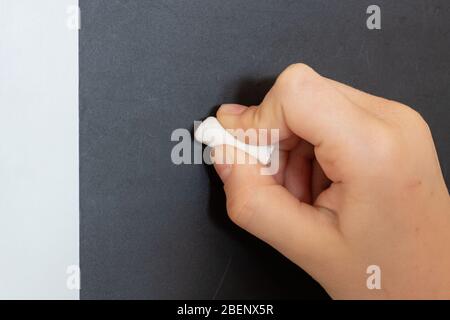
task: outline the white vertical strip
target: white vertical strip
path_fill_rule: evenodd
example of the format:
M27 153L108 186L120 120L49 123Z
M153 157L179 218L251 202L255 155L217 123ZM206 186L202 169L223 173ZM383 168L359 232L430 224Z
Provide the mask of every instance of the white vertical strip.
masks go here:
M69 6L78 5L78 0L0 0L0 299L79 299L79 291L67 288L67 267L79 264L79 211L78 190L79 186L78 143L78 30L69 28L68 21L70 14L67 10Z

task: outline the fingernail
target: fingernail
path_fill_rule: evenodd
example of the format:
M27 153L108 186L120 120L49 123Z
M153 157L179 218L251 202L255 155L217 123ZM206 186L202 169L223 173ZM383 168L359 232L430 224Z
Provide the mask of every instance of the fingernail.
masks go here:
M246 110L248 108L246 107L241 105L233 104L224 104L220 106L219 111L220 112L222 112L226 114L236 115L240 114Z

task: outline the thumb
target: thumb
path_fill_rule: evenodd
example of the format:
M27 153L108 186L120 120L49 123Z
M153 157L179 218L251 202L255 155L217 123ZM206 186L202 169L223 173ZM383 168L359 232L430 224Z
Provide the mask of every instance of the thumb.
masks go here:
M244 163L239 160L249 156L231 146L219 146L214 149L212 157L216 171L223 181L227 200L227 209L230 219L242 228L269 244L295 262L301 262L301 266L309 272L313 272L323 263L325 258L329 258L337 253L333 249L341 240L334 217L308 204L301 202L286 189L275 181L274 177L269 175L261 175L260 171L263 167L255 161L248 161Z

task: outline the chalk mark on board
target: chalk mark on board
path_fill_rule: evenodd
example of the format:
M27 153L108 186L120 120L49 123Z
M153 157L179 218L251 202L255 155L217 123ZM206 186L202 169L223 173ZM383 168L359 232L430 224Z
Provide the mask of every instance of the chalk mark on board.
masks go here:
M228 260L227 264L224 271L222 275L219 283L212 298L212 300L215 300L219 292L222 287L226 276L229 270L231 263L232 259L232 255L231 254Z

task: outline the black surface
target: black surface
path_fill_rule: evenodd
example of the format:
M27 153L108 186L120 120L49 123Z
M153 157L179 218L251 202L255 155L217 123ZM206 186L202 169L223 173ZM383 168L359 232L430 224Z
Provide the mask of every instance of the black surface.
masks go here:
M382 31L369 31L366 27L366 8L374 1L354 0L350 1L312 0L307 1L229 0L154 1L80 0L82 23L80 34L80 98L81 298L327 298L325 294L313 280L275 251L232 225L226 217L223 193L218 179L203 165L172 165L170 155L174 143L169 139L175 128L192 128L193 121L202 119L223 102L258 103L276 75L289 64L302 61L314 67L318 72L369 92L409 104L422 113L431 126L447 182L450 156L448 136L450 89L450 6L447 0L437 1L375 1L382 7Z

